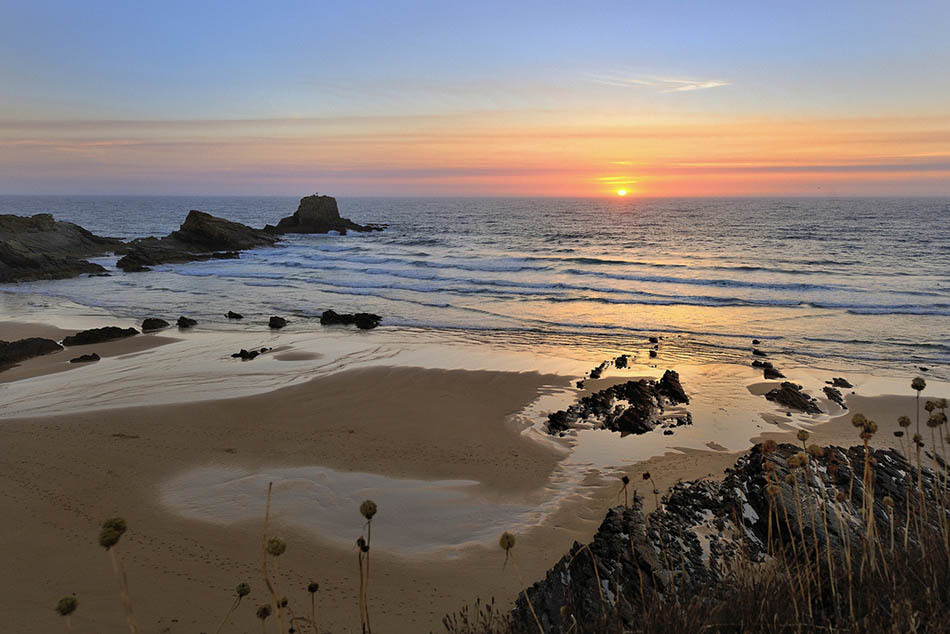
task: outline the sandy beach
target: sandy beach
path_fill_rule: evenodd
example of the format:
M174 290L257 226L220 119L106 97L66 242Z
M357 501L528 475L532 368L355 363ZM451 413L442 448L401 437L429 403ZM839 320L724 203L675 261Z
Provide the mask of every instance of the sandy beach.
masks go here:
M108 558L95 539L101 520L115 514L126 518L131 528L122 545L137 616L146 632L191 632L212 630L229 604L232 587L246 579L253 593L233 618L239 632L255 627L252 608L265 600L258 566L266 482L275 481L272 532L288 540L288 552L281 560L281 585L293 604L306 605L305 586L311 579L320 583L320 619L328 631L346 632L358 627L356 553L352 544L363 528L356 508L361 497L374 497L381 507L374 529L372 612L387 632L439 631L442 616L480 598L510 605L520 586L494 540L509 525L520 537L514 554L527 581L536 579L576 541L589 541L608 507L620 502L618 476L627 472L648 509L654 506L651 486L639 476L649 470L661 492L679 480L718 476L735 461L737 452L686 448L666 451L607 470L567 466L565 445L525 433L523 413L541 398L563 392L577 377L531 372L443 369L379 365L339 371L263 393L234 398L116 408L1 420L3 494L0 510L7 519L1 537L8 568L0 593L12 632L47 632L59 626L49 604L58 596L74 593L84 602L74 621L78 631L119 631L125 623ZM148 374L148 359L176 337L149 335L97 346L100 356L142 355L136 372ZM73 349L34 359L0 375L12 390L62 369ZM892 439L888 424L914 402L911 397L848 398L853 411L876 412L882 422L881 440ZM814 427L814 442L849 444L853 431L846 414ZM45 325L4 322L0 337L45 336L59 338L70 332ZM323 363L317 354L291 348L279 353L302 363ZM776 439L793 441L795 429L775 413ZM449 507L443 526L415 516L440 507ZM619 378L589 382L588 389L601 389Z

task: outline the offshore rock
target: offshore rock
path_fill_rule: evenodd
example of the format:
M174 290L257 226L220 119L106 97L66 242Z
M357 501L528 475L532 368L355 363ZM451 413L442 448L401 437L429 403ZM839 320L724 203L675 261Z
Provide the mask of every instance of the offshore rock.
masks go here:
M269 327L273 329L281 329L287 325L287 320L281 317L277 316L272 316L269 320Z
M31 217L24 217L13 215L0 215L0 283L69 278L84 274L101 274L106 271L102 266L89 262L83 258L105 255L122 249L125 245L121 240L97 236L74 223L55 221L51 214L38 214Z
M176 323L177 327L181 329L185 329L193 327L199 323L194 319L183 316L180 316Z
M231 319L238 320L243 319L243 315L239 313L229 310L227 314L226 313L226 318Z
M112 326L80 331L74 335L65 337L62 342L64 346L74 346L95 344L130 337L139 334L139 331L133 328L123 328Z
M58 343L49 339L34 337L9 342L0 340L0 370L31 358L56 352L64 348Z
M265 227L265 231L278 234L292 233L305 234L320 234L336 231L343 235L349 231L366 232L384 229L379 225L360 225L340 216L336 199L330 196L314 194L301 199L297 210L293 215L280 220L276 227L269 225Z
M323 312L320 319L321 325L355 325L361 329L371 329L377 327L383 318L378 315L369 313L342 314L330 309Z
M158 330L169 327L170 324L165 320L158 318L146 318L142 323L141 327L143 332Z
M126 255L117 262L117 266L127 272L145 271L154 265L218 259L239 259L241 250L273 245L279 239L269 232L224 219L193 209L178 230L162 238L151 237L134 240L126 245Z

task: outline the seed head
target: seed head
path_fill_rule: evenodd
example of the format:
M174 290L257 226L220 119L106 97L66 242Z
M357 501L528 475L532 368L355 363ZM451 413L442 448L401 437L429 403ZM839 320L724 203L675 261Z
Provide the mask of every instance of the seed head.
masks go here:
M773 453L777 450L778 446L775 440L766 440L762 445L762 451L767 454Z
M874 421L869 421L865 427L866 431L873 435L878 431L878 424Z
M811 456L816 458L824 456L825 452L825 449L816 444L808 445L808 452Z
M502 533L499 539L499 547L507 552L514 547L516 539L514 535L506 531Z
M67 616L73 613L78 608L78 600L73 596L67 596L60 599L57 604L55 609L58 614L62 616Z
M924 446L921 435L919 433L915 433L913 440L916 446L920 447Z
M903 437L904 435L904 431L900 430L897 430L893 432L893 433L895 437Z
M256 615L259 619L263 621L269 617L272 613L272 609L270 605L266 604L262 604L257 608Z
M307 591L312 594L315 594L319 589L319 584L315 582L310 582L307 587Z
M794 474L788 473L785 478L786 482L790 484L794 484L795 480Z
M125 520L119 517L114 517L106 520L102 526L99 537L99 544L107 550L115 546L127 529L127 525Z
M947 416L945 412L942 411L931 414L931 418L935 420L936 426L940 426L947 423Z
M926 386L926 381L921 377L917 377L912 380L911 386L915 391L920 392L924 390Z
M235 591L238 597L242 598L246 596L250 593L251 589L249 583L243 582L237 585Z
M938 398L940 399L936 399L935 404L938 409L945 410L947 407L947 402L946 398Z
M642 478L644 481L647 480L651 479L651 475L650 472L645 472L642 474Z
M376 503L371 500L366 500L362 502L359 508L360 512L367 520L371 520L377 512L377 507Z
M882 501L883 505L888 508L889 508L893 507L894 503L894 502L893 498L889 496L885 496Z
M900 416L898 419L898 423L900 427L904 427L905 428L910 426L911 425L911 421L909 417L905 416Z
M863 427L867 422L866 418L863 414L857 413L852 418L852 425L855 427Z
M789 456L786 462L788 467L792 469L798 468L801 464L799 454L794 454Z
M808 431L802 429L798 431L797 436L798 440L803 442L807 441L810 435Z
M268 554L274 557L278 557L286 551L286 543L280 537L274 537L269 539L266 545L266 550Z
M367 553L369 550L369 545L363 536L360 536L357 540L357 545L359 549L362 553Z
M767 486L766 491L769 496L775 496L779 494L781 490L779 486L775 484L771 484Z
M933 412L936 407L935 403L933 401L927 400L929 401L926 401L924 409L929 413L929 412Z
M809 463L809 457L807 453L803 452L799 452L797 453L799 464L804 467Z

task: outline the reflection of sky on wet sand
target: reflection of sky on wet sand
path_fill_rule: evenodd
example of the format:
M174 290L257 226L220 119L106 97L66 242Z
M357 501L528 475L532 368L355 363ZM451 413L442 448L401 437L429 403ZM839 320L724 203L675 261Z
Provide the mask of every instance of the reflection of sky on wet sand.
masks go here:
M255 472L223 467L206 467L187 472L164 485L163 502L187 518L225 524L264 518L267 484L273 481L272 516L274 523L308 531L341 543L352 543L364 530L364 521L357 508L364 499L373 499L380 507L373 521L373 543L391 552L414 554L492 539L506 529L535 521L542 511L536 506L489 501L479 496L477 482L466 480L430 481L392 478L376 474L344 472L322 467L274 468Z

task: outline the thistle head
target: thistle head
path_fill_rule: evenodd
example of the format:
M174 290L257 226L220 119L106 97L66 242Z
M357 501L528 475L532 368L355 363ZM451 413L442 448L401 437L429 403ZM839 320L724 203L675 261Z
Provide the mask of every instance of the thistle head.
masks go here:
M940 426L946 423L946 415L941 412L931 413L926 423L928 427L935 428Z
M866 418L863 414L857 413L852 418L852 425L855 427L864 427L867 422Z
M246 582L242 582L237 585L235 591L238 597L242 598L248 595L251 590L250 585Z
M816 444L808 445L808 454L813 457L817 458L821 457L825 455L825 449Z
M809 455L805 452L798 452L797 454L799 463L802 467L806 466L809 462Z
M257 609L256 614L257 618L263 621L269 617L272 613L272 609L270 605L266 604L261 604Z
M286 551L286 543L280 537L273 537L267 541L266 550L268 554L274 557L278 557Z
M357 546L361 553L366 553L369 551L369 545L363 536L360 536L357 540Z
M781 490L779 486L775 484L771 484L766 487L766 491L769 496L773 497L779 494Z
M923 447L924 446L921 435L919 433L915 433L913 440L914 444L919 447Z
M933 412L936 407L934 401L928 400L925 404L924 408L928 413Z
M645 481L651 479L651 475L650 472L644 472L642 475L642 479Z
M499 544L500 548L506 551L506 553L512 549L515 544L516 539L514 535L506 531L502 533L499 539Z
M310 582L307 587L307 591L312 594L315 594L319 589L319 584L315 582Z
M117 545L120 539L127 529L127 524L125 520L119 517L108 518L103 524L99 536L99 545L108 550Z
M882 501L883 505L887 508L891 508L894 504L894 499L890 496L885 496Z
M947 407L947 399L945 398L939 398L935 400L935 404L938 409L945 410Z
M797 439L802 442L803 442L807 441L810 435L808 431L807 431L803 429L797 432Z
M362 502L359 508L360 512L366 520L371 520L377 512L377 507L376 503L371 500L366 500Z
M798 468L801 464L800 458L798 452L788 457L786 461L787 466L791 469Z
M912 389L913 389L919 393L925 389L926 385L926 381L921 377L916 377L912 380L911 385Z
M773 440L767 440L762 443L762 449L763 453L769 454L773 453L777 450L778 446L777 442Z
M910 426L911 425L911 421L909 417L905 416L901 416L898 418L898 422L899 426L905 428Z
M624 486L626 486L630 483L630 479L629 476L625 475L621 477L621 481Z
M793 474L789 473L790 474L787 474L785 478L786 482L790 484L794 484L795 482L795 478Z
M78 606L78 600L73 596L67 596L60 599L57 604L55 610L61 616L68 616L76 610Z

